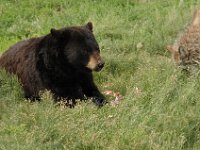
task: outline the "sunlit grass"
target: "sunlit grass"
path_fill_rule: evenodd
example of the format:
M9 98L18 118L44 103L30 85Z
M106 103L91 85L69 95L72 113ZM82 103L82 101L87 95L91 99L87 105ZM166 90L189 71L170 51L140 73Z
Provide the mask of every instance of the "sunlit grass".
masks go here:
M0 53L4 52L8 47L20 40L28 38L47 34L51 28L58 28L71 25L81 25L86 23L91 20L94 25L94 32L101 48L101 53L106 62L105 68L99 73L94 73L96 83L102 92L106 90L112 90L116 92L120 92L123 96L123 100L115 108L109 104L99 109L90 102L81 102L73 109L58 106L54 104L50 93L47 92L42 95L42 101L33 103L25 100L18 81L15 77L7 75L4 71L0 73L0 149L92 149L142 149L198 149L200 146L200 116L200 90L199 77L189 77L176 68L165 49L166 45L173 42L179 32L184 31L184 29L191 19L194 9L200 6L200 2L195 0L187 1L177 0L171 1L149 0L95 0L91 1L87 0L76 1L72 0L53 0L34 0L30 1L22 0L1 0L0 5ZM107 97L109 102L115 99L113 97Z

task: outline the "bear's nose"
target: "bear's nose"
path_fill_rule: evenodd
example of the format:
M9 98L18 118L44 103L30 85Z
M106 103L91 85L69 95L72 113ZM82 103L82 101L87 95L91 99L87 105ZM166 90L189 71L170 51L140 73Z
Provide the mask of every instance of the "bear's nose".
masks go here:
M98 68L103 68L104 67L104 63L100 63L99 65L98 63Z
M101 61L97 66L99 71L100 70L104 67L105 62L103 61Z

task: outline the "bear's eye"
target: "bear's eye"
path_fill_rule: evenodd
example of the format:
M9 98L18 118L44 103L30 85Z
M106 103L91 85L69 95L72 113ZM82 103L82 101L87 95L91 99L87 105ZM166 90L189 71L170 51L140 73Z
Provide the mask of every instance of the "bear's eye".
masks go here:
M100 52L100 50L99 46L96 46L95 49L96 51Z

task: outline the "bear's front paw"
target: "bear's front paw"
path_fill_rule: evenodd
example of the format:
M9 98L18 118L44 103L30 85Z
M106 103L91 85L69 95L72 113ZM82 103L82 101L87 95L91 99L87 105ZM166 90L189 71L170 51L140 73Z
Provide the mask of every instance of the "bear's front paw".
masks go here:
M91 98L94 103L99 107L101 107L107 103L105 99L100 97L93 97Z

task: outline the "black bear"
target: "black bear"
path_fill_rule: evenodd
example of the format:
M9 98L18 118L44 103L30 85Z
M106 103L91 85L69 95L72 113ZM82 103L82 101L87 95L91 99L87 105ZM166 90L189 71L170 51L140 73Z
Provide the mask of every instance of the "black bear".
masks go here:
M83 26L76 26L68 27L60 29L51 29L50 33L44 36L21 41L14 45L9 48L0 58L0 68L4 68L8 72L12 74L16 74L21 82L26 98L33 100L39 99L40 91L49 90L52 92L56 100L58 101L62 99L72 100L74 104L76 99L80 99L91 98L96 105L101 106L105 103L105 97L100 93L93 80L92 71L100 71L104 66L104 62L100 55L100 51L99 46L92 32L93 26L91 22L89 22Z

